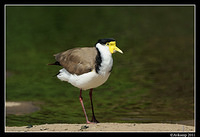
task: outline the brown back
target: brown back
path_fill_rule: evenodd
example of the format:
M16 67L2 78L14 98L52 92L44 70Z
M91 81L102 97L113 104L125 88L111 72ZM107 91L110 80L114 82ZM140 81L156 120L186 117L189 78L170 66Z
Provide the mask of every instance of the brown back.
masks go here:
M97 52L96 48L94 47L86 47L82 48L76 48L65 51L54 55L56 60L66 69L69 73L79 75L92 71L95 67L95 63Z

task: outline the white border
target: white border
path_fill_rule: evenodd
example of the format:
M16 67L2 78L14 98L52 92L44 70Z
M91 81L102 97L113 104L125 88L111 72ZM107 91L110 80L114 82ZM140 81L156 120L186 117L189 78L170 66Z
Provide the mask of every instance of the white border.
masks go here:
M194 5L194 122L195 132L196 130L196 5Z
M84 6L82 7L87 6L93 6L98 7L107 6L105 7L113 6L120 7L125 6L129 7L136 6L165 6L163 7L170 6L195 6L195 4L5 4L5 6Z
M144 7L142 6L153 7L164 7L171 6L169 7L178 6L193 6L194 8L194 121L195 133L196 131L196 4L5 4L4 7L4 56L5 54L4 63L4 99L4 123L5 127L4 128L4 132L6 132L6 96L6 7L10 6L53 6L51 7L60 6L60 7L67 6L79 6L86 7L86 6L93 7L91 6L100 7L113 7L113 6L117 7L121 7L125 6L128 7L139 6ZM151 132L143 132L146 133L163 133L161 132L153 132L149 131ZM129 131L126 133L134 133L130 131ZM116 132L114 131L108 131L111 132ZM171 132L166 132L169 133ZM39 131L38 133L40 133Z

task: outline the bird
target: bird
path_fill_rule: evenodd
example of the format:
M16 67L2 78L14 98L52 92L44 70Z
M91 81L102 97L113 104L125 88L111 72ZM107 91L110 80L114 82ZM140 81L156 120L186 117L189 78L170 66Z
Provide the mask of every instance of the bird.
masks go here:
M58 79L69 83L75 87L79 88L80 90L79 100L81 104L86 120L86 123L90 124L91 123L99 123L95 116L94 111L93 105L92 96L93 89L98 87L105 83L109 77L111 73L113 65L113 61L112 54L116 52L123 53L116 45L116 40L113 38L104 38L98 40L94 47L81 47L70 49L66 51L55 54L54 54L56 62L48 64L49 65L58 65L62 67L56 75ZM82 90L87 90L89 89L90 91L89 93L92 111L92 120L89 121L86 112L83 101L82 92Z

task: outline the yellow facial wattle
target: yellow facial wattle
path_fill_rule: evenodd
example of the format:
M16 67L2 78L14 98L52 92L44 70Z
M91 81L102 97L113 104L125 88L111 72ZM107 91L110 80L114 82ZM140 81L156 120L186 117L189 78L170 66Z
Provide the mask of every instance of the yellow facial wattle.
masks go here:
M105 44L109 47L109 50L112 54L116 52L117 51L121 53L124 53L116 46L116 42L114 41L112 41Z

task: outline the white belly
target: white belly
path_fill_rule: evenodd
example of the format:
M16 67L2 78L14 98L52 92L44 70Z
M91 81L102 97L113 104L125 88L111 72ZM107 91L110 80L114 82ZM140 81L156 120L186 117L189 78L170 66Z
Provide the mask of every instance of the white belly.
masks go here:
M106 73L102 75L96 73L95 70L92 71L81 75L71 74L63 68L64 69L61 69L59 74L56 76L62 81L66 81L70 83L74 86L81 89L85 90L93 88L95 88L101 85L105 82L106 82L110 74L111 73Z

